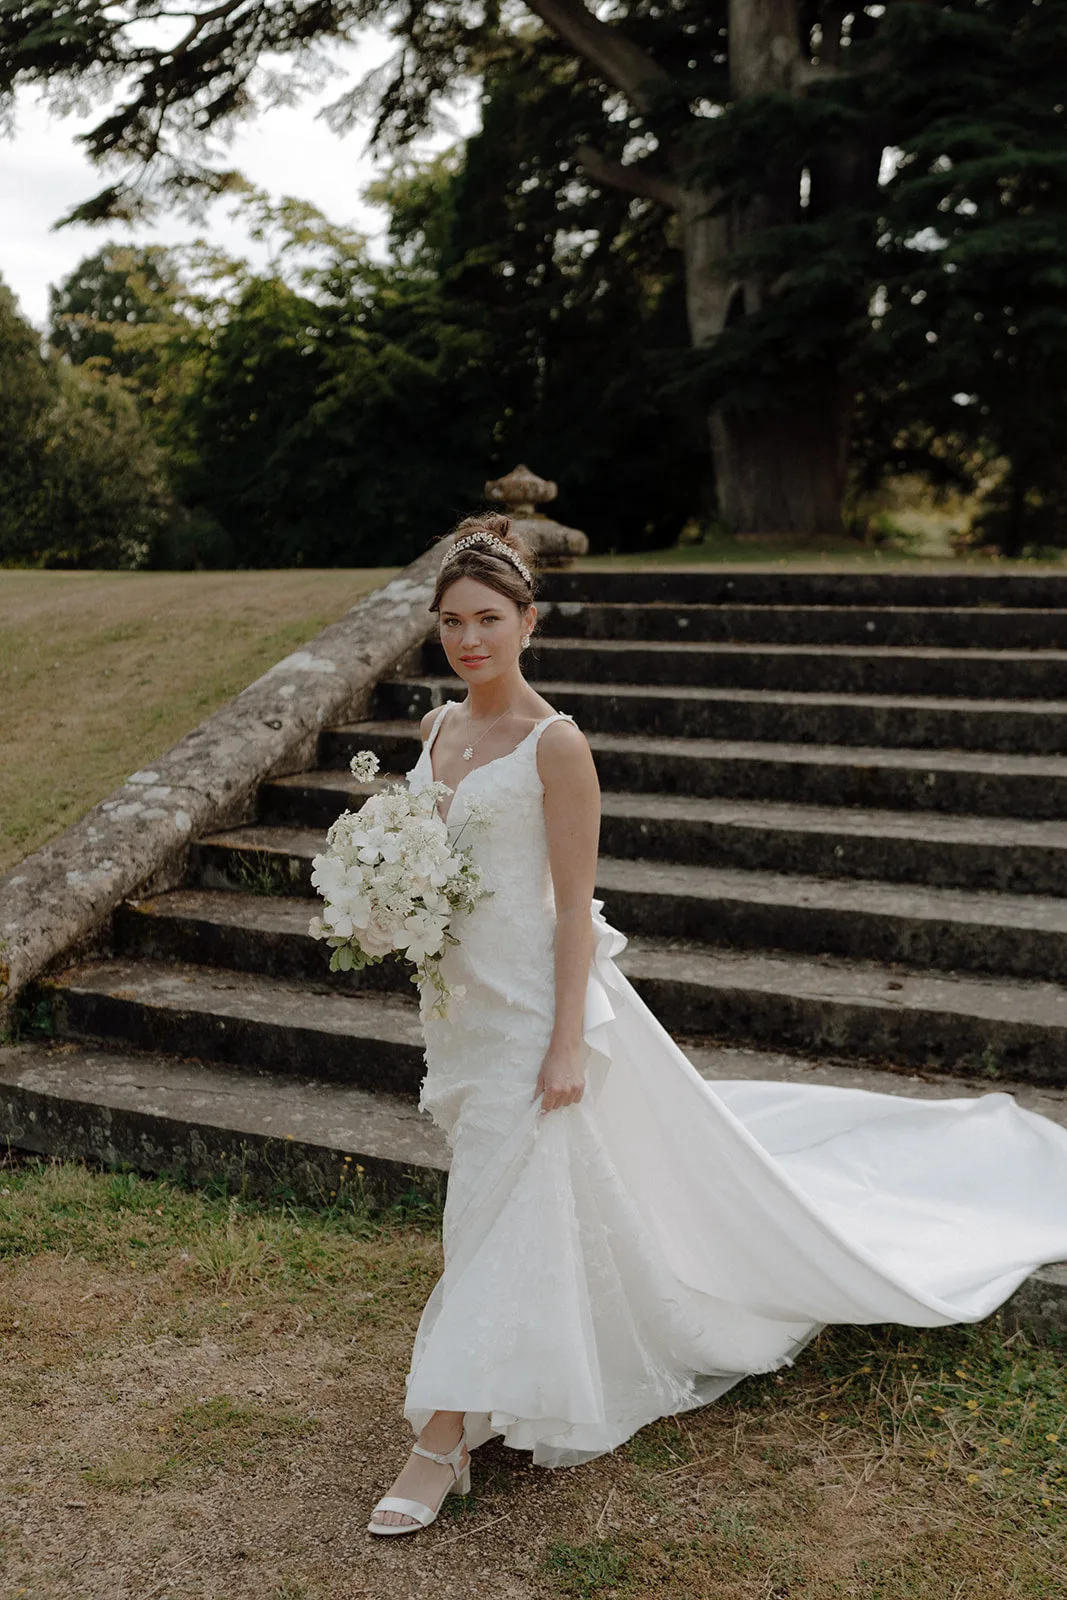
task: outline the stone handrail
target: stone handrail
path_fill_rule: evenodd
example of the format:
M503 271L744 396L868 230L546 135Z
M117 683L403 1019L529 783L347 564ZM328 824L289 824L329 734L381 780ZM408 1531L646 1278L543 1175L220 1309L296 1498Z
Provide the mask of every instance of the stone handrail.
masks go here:
M180 880L189 841L197 836L250 818L258 785L267 778L311 766L321 727L366 716L376 681L427 638L432 622L428 609L440 555L431 548L386 584L365 596L306 645L284 658L63 832L0 878L0 1024L9 1019L15 994L63 954L93 941L123 898L136 892L156 892Z

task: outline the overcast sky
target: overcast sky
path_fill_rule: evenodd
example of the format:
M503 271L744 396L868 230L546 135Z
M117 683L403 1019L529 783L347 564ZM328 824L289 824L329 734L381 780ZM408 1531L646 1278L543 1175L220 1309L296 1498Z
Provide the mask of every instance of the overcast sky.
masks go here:
M262 261L263 253L227 215L231 202L215 202L204 225L174 217L133 231L113 224L52 229L58 218L103 187L109 174L90 165L74 135L93 125L101 116L53 118L34 95L23 93L18 98L15 137L0 141L0 276L18 298L23 315L42 328L47 318L49 287L110 237L168 243L206 234L226 250ZM326 91L294 108L271 109L245 125L227 152L226 161L275 198L287 194L312 201L334 222L350 225L370 236L383 234L384 213L363 203L360 193L381 169L365 155L366 128L341 136L333 134L315 112L342 92L345 85L388 56L390 41L370 33L359 45L337 53L347 75L334 80ZM453 111L464 133L474 125L477 109L469 96L465 107ZM425 149L452 142L447 135L426 142Z

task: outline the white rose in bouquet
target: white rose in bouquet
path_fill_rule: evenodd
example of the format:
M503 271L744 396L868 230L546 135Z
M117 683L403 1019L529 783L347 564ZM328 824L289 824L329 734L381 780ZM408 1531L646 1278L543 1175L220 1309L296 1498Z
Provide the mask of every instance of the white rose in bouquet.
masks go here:
M415 964L412 982L435 989L437 997L429 1014L444 1017L459 989L450 989L440 974L439 959L446 944L457 942L449 927L456 912L470 909L486 891L468 848L456 848L465 827L483 825L488 816L484 808L473 804L453 841L437 810L440 799L452 792L448 785L435 781L413 795L404 784L395 784L371 796L358 812L343 811L326 833L327 850L313 858L311 881L325 902L322 914L311 919L309 934L331 945L330 970L354 970L397 953ZM372 781L379 768L374 753L362 750L350 761L351 770L360 781Z

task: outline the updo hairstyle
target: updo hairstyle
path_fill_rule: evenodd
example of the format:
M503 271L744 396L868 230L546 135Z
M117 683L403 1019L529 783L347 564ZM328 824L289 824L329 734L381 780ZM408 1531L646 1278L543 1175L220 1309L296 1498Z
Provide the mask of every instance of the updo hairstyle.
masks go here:
M522 610L530 605L534 596L534 586L505 555L489 544L477 542L465 547L440 569L429 610L439 612L444 592L451 583L462 577L469 577L489 587L512 601ZM491 511L466 517L437 543L442 559L451 546L474 533L484 532L501 541L532 571L536 560L526 541L512 530L512 519L502 514Z

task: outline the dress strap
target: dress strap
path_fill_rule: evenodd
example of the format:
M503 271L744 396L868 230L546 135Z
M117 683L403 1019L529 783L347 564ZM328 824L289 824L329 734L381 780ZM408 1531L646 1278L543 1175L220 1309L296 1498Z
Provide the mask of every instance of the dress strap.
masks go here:
M453 702L446 700L439 710L437 716L432 724L430 734L426 743L425 748L426 753L430 754L439 729L445 714Z
M563 719L574 723L575 719L570 714L555 712L536 725L532 732L532 742L536 748L545 729L553 723Z

